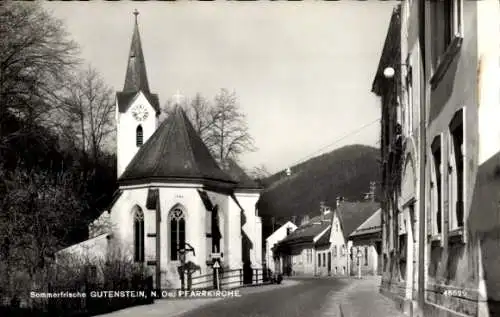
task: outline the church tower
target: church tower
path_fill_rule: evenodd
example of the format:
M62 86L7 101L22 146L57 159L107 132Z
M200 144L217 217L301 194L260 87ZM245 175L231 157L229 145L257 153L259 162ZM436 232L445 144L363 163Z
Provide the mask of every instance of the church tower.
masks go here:
M116 97L117 150L117 176L120 177L141 146L146 143L149 138L155 131L157 127L160 111L158 95L150 92L147 76L144 56L142 48L138 25L138 14L137 9L134 13L135 21L129 55L123 91L117 92Z

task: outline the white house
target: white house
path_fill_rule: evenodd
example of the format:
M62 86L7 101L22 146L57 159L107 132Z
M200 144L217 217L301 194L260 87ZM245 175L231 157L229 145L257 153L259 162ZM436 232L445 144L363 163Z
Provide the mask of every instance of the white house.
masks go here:
M280 271L282 265L278 256L276 259L273 255L273 248L276 244L284 239L298 227L290 221L288 222L281 226L269 236L266 240L265 258L266 262L268 268L276 272Z
M103 241L90 248L96 254L110 254L110 250L122 250L136 261L150 268L158 287L180 287L180 281L177 269L180 264L179 250L192 246L194 252L186 253L186 262L191 261L202 268L196 275L207 275L207 285L211 284L211 254L219 254L225 271L246 268L262 269L262 225L256 206L260 193L260 187L252 181L235 162L228 162L222 167L218 165L197 133L182 108L178 104L172 114L158 126L160 110L158 96L150 91L136 16L123 91L116 94L117 153L117 171L119 188L109 209L103 213L102 218L109 218L110 225ZM85 246L94 244L87 241L60 252L74 252L90 249Z

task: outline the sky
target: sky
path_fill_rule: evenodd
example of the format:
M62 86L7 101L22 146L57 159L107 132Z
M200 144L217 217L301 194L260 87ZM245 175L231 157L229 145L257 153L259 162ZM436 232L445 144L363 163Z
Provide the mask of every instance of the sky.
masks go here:
M250 133L258 150L241 156L241 164L246 168L263 165L272 173L283 170L307 159L349 144L364 144L378 147L379 126L376 122L360 130L380 117L379 99L370 91L379 60L392 11L397 1L344 1L330 2L319 1L291 2L199 2L195 1L177 2L96 1L88 2L45 2L44 6L57 18L62 19L71 37L81 46L81 57L98 71L109 86L119 92L123 88L134 20L133 12L136 8L140 12L138 19L150 88L154 93L158 93L162 105L178 91L189 98L199 92L210 100L223 88L236 92L241 110L246 114Z

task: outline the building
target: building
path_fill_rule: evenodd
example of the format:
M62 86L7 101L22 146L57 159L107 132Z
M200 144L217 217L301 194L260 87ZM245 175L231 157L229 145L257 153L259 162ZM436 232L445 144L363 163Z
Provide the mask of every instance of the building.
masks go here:
M275 272L279 272L282 273L282 269L283 265L280 260L280 256L275 256L273 252L273 248L281 241L284 239L295 230L298 229L296 225L290 221L289 221L282 225L268 237L266 239L265 262L268 268Z
M283 260L285 267L290 266L293 274L298 275L331 276L335 275L346 276L350 274L349 268L352 260L350 255L351 245L349 241L350 234L379 209L379 204L373 201L350 202L337 198L337 207L333 211L321 203L321 215L314 217L304 224L300 226L278 244L276 251Z
M357 253L354 252L353 246L353 242L350 238L351 234L362 224L374 214L380 207L378 203L371 200L358 202L353 202L338 200L337 207L334 211L332 228L329 241L330 245L332 260L332 274L337 275L348 276L356 273L351 269L356 262Z
M306 223L301 225L282 240L273 248L274 256L279 257L282 264L281 272L285 274L294 275L311 276L325 274L331 269L331 257L327 256L329 248L323 242L326 236L327 242L330 235L329 231L331 227L332 217L331 211L327 208L321 210L321 214L312 218ZM330 266L326 265L329 260Z
M108 228L98 236L59 253L70 252L88 255L120 253L149 268L153 275L157 287L179 287L181 283L177 268L184 262L192 262L201 268L195 275L207 279L204 285L198 277L198 286L205 287L212 285L212 257L219 257L224 271L245 269L251 276L252 269L262 269L262 225L256 206L261 190L234 161L229 161L219 166L195 130L181 107L177 106L172 114L158 126L159 108L159 97L150 91L136 14L123 92L116 93L117 151L119 189L108 211L104 212L98 222L108 221ZM226 286L241 284L239 274L235 274ZM101 250L90 246L100 246ZM192 252L183 252L192 248Z
M383 190L386 198L382 210L384 269L381 290L399 302L406 313L422 316L499 316L500 275L495 267L499 260L499 241L500 215L498 211L499 192L499 143L495 141L500 135L500 126L495 122L500 113L500 2L495 0L473 1L451 0L435 1L403 1L394 11L372 90L382 98L382 160L385 165ZM393 172L397 177L389 177L391 168L389 162L392 150L402 144L401 164L396 164ZM400 126L401 135L387 133Z
M378 210L349 235L349 239L348 243L352 248L351 254L353 255L350 268L351 275L360 274L363 276L368 275L380 275L381 271L382 247L381 243L382 239L381 232L381 209Z

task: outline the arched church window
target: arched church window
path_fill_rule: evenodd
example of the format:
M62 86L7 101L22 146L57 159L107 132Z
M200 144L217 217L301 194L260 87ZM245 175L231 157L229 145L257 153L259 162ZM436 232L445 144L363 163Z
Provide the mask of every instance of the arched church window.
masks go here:
M180 208L176 208L171 211L169 215L170 233L170 258L173 262L179 260L178 255L178 250L184 248L185 242L185 213Z
M143 129L141 125L138 125L136 131L136 146L142 146L143 142Z
M134 212L134 258L136 262L144 262L144 215L142 209L136 206Z

